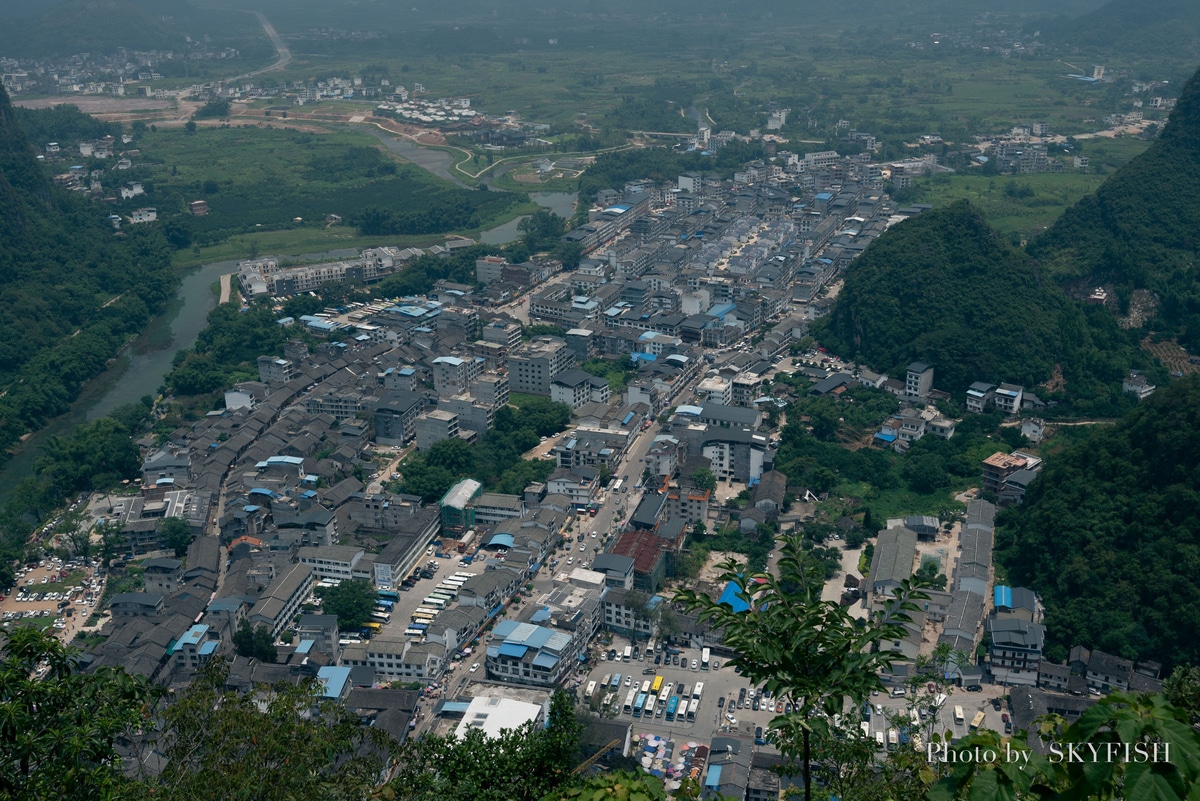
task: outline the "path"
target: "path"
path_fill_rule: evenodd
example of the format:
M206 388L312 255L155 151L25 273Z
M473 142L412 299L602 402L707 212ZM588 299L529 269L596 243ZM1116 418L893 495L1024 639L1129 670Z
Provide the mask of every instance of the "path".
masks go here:
M221 275L220 280L220 296L219 303L222 304L229 302L231 294L232 277L231 273Z

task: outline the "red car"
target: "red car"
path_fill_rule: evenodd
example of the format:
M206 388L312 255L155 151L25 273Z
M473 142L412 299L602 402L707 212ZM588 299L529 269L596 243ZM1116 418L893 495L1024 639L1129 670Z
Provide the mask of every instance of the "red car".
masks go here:
M927 684L928 693L932 694L936 692L936 686L932 681Z
M1003 713L1002 716L1002 722L1007 723L1009 723L1009 716L1007 713Z

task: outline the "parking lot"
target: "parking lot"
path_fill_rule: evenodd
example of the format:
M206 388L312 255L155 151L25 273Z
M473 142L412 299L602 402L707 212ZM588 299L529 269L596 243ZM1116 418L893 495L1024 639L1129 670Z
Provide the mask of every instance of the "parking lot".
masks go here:
M65 642L70 642L92 612L103 590L101 579L95 576L93 564L76 561L63 562L50 557L35 566L24 566L17 571L17 586L0 601L0 617L5 628L26 624L51 628Z

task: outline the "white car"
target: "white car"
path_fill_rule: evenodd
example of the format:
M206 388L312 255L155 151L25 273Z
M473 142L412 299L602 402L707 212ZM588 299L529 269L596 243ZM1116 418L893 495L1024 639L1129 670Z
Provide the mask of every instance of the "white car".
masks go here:
M470 668L469 672L475 672L480 668L479 663L473 663Z
M627 676L623 685L627 687L631 686L632 678L632 676Z
M574 557L570 557L569 559L568 557L567 563L568 565L572 565L574 561Z
M697 670L698 668L698 660L694 659L692 659L691 664L691 669L693 670Z

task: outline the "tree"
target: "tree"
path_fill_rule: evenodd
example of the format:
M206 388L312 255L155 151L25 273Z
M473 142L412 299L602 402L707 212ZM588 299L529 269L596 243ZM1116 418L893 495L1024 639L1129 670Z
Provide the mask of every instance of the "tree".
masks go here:
M223 660L210 660L180 697L163 711L155 750L167 758L167 766L158 777L146 780L147 797L184 801L200 798L275 800L318 798L338 801L365 798L375 786L394 743L382 731L360 724L358 719L334 701L321 698L321 683L309 678L296 685L286 682L245 693L224 689L229 670Z
M832 735L828 721L841 714L846 696L858 707L883 685L878 674L891 665L895 655L876 650L880 641L901 639L910 612L919 609L915 602L926 597L910 583L903 584L892 601L866 621L857 620L835 601L820 600L826 573L808 554L802 537L794 533L785 536L778 565L779 574L749 574L744 565L734 561L723 563L720 583L732 582L748 609L738 611L694 590L678 590L674 599L724 633L724 644L738 655L729 660L752 683L793 704L796 711L772 719L771 726L779 731L776 743L790 767L799 762L804 780L805 801L811 801L813 785L813 740L824 744Z
M197 126L194 120L189 120L184 126L186 134L191 135L195 133L197 129Z
M115 557L118 549L124 542L122 531L122 525L120 521L110 520L96 526L92 531L100 538L100 556L103 566L107 569Z
M189 546L194 538L189 526L183 519L175 517L169 517L163 519L159 526L159 539L165 547L173 550L177 558L185 555Z
M262 624L252 628L248 620L242 619L232 637L235 652L240 656L257 659L263 662L274 662L277 655L277 651L269 630Z
M690 475L689 477L694 487L700 490L714 490L717 484L716 475L709 469L705 468L701 468Z
M1180 801L1194 797L1200 782L1200 734L1191 726L1188 713L1169 704L1163 695L1137 696L1115 692L1100 700L1068 726L1060 716L1048 715L1038 721L1038 731L1031 733L1050 743L1047 756L1030 748L1026 732L1007 740L988 730L936 748L949 768L946 775L927 793L928 801L952 801L966 797L973 801L1032 798L1059 801L1120 798L1126 801ZM960 758L969 752L971 759Z
M325 613L337 616L339 628L346 630L358 629L369 619L377 600L376 592L370 582L360 579L342 582L335 586L325 589L322 593L322 600Z
M33 627L21 626L6 632L0 667L0 797L36 801L56 799L106 799L125 783L121 760L114 748L115 738L145 724L147 710L157 693L143 678L128 675L121 670L104 667L89 675L79 672L74 651L62 645L53 636ZM49 666L42 676L34 675L41 663Z
M493 738L473 727L462 737L431 735L406 741L398 755L398 773L386 788L391 797L405 801L440 801L469 798L473 801L539 801L552 792L559 792L573 782L572 771L579 761L578 748L579 727L570 698L560 691L552 697L548 725L543 730L527 723Z

